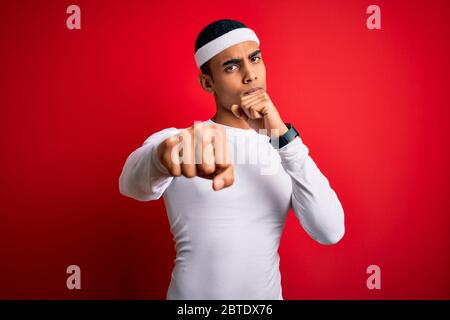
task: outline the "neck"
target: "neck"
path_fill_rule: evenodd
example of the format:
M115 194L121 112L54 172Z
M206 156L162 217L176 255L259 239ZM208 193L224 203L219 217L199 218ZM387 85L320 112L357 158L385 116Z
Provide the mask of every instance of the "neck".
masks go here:
M247 122L247 121L238 118L230 111L226 109L219 106L218 106L217 110L215 114L211 119L215 122L224 125L237 128L245 129L249 129L251 128Z

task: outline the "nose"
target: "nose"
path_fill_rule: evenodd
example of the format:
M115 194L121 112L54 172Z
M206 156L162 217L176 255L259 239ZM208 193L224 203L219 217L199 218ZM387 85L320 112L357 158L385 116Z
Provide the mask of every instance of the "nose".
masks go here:
M246 84L250 83L253 81L257 80L257 76L253 66L247 62L244 67L243 69L244 73L243 82Z

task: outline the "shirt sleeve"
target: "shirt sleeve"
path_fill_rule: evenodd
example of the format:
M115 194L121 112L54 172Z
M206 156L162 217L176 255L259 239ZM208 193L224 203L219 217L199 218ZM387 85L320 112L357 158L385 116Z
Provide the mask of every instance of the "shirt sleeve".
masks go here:
M172 181L174 177L170 175L168 171L160 162L157 156L157 148L160 143L171 136L178 134L181 130L174 128L168 128L153 134L145 140L142 146L131 153L128 157L123 167L122 172L119 178L119 190L122 195L141 201L147 201L159 199L169 185Z
M284 169L289 175L292 181L292 194L291 198L292 208L302 227L314 240L322 244L333 244L338 242L343 236L345 232L343 208L335 192L331 187L328 180L322 173L309 155L309 149L303 143L298 135L295 139L283 147L277 150L280 156L282 165Z

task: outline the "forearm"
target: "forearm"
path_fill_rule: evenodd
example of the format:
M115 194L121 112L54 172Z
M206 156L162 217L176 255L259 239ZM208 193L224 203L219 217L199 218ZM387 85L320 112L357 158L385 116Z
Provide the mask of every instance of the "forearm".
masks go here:
M283 168L290 175L292 183L292 207L303 228L316 241L323 244L332 244L338 242L343 236L345 232L343 208L335 192L331 187L328 180L322 173L309 155L309 150L303 143L300 137L297 137L287 145L279 150Z
M168 128L151 135L144 143L144 144L129 155L125 163L121 174L119 178L119 190L121 194L135 199L141 201L146 201L159 199L164 191L173 179L159 161L157 157L157 148L162 141L171 136L177 134L180 130L173 128Z

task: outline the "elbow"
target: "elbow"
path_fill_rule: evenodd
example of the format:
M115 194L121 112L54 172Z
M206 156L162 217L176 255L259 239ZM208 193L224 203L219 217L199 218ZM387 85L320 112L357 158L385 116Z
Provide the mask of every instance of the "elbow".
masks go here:
M324 225L323 224L321 228L317 228L322 231L318 233L318 237L316 237L316 241L322 244L327 245L331 245L336 244L341 241L345 234L344 212L342 207L340 204L338 210L336 210L336 214L332 215L336 218L330 219L328 223Z
M345 218L344 211L339 201L337 201L337 205L335 210L333 210L334 214L329 216L336 217L333 219L331 219L333 222L323 229L322 236L318 241L320 243L326 245L331 245L336 244L341 241L345 234L345 222L344 224Z
M331 245L336 244L341 241L341 240L344 236L345 232L345 228L343 223L340 227L330 232L325 233L316 239L317 242L324 245Z
M131 198L138 201L145 202L154 200L158 200L161 196L161 194L154 192L150 193L145 193L141 191L141 190L131 183L126 179L124 174L122 173L120 177L119 178L119 191L121 195Z
M119 190L120 194L126 197L132 198L138 200L144 201L145 200L141 200L139 196L136 195L136 192L133 192L132 189L133 189L126 179L126 177L123 172L122 173L119 178Z
M153 199L147 199L149 198L144 195L142 195L137 192L132 192L130 188L125 182L121 177L119 180L119 191L121 195L140 201L148 201Z
M126 179L124 178L124 174L122 173L119 178L119 184L118 182L119 187L119 191L121 195L128 197L131 197L131 192L130 194L129 189L127 186Z

